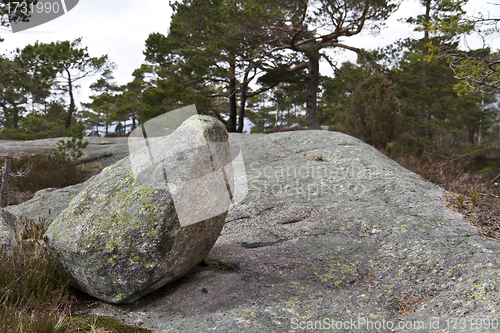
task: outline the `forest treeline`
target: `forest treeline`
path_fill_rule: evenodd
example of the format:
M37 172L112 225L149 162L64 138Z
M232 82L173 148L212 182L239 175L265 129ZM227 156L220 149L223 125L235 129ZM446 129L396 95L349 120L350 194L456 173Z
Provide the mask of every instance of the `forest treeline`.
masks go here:
M85 131L93 135L126 135L140 124L158 115L194 103L200 113L211 115L224 122L230 132L241 132L251 124L251 132L268 132L293 127L317 129L321 126L351 134L379 148L417 155L424 150L445 151L454 146L474 147L498 137L496 101L500 86L498 72L499 52L486 45L479 50L460 49L459 42L465 36L497 33L498 18L485 13L471 17L463 10L468 0L419 0L422 12L404 20L418 31L420 38L402 39L391 45L370 50L353 46L350 42L352 36L382 29L386 19L396 11L401 2L378 0L184 0L172 2L173 13L168 31L151 33L145 42L145 63L133 72L133 81L118 86L113 79L114 64L107 56L91 57L79 39L30 45L0 57L0 139L33 139L71 135ZM93 77L91 102L76 105L74 95L80 81L86 77ZM335 50L357 53L357 62L337 63ZM332 67L334 77L323 76L320 63ZM499 8L498 3L491 3L492 11Z

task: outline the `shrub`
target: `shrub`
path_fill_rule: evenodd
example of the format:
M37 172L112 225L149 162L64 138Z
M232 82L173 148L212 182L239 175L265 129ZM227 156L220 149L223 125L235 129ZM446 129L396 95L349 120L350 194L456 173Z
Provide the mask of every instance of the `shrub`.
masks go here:
M378 148L385 148L388 143L395 138L397 132L398 118L397 111L398 109L395 97L396 86L387 79L382 74L375 74L358 85L353 94L350 106L347 112L346 123L346 128L348 133Z
M67 132L64 128L53 128L38 132L31 132L21 129L8 128L4 128L0 133L0 139L9 140L33 140L65 136Z
M57 144L58 145L57 149L53 149L52 154L54 158L59 159L66 160L74 162L82 155L81 149L85 148L89 144L88 141L84 142L83 143L82 138L73 137L69 140L59 140Z
M57 144L58 145L57 149L53 149L51 154L54 158L75 162L83 154L80 149L87 147L89 143L88 141L83 142L84 130L85 130L84 125L80 123L80 124L69 128L68 132L71 138L65 141L60 139Z
M478 193L470 193L469 196L470 197L473 204L476 204L479 200L480 198Z

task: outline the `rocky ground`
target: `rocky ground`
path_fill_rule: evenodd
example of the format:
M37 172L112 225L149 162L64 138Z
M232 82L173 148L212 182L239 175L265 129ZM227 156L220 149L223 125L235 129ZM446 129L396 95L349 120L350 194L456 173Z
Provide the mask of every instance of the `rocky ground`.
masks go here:
M128 138L124 137L110 138L88 137L83 140L89 142L88 146L81 151L85 154L78 160L79 164L99 161L104 166L108 166L127 156L128 156ZM52 138L48 139L28 141L6 140L0 140L0 154L9 153L13 153L17 154L22 153L28 154L44 152L50 152L52 149L57 148L57 143L61 140L65 141L71 138Z
M187 275L130 305L115 306L87 299L80 310L92 314L112 316L125 322L150 328L157 332L190 331L209 332L283 332L316 331L334 326L339 332L447 332L496 331L500 325L497 311L499 304L500 243L490 238L497 236L494 232L487 234L450 208L471 210L472 198L462 200L386 158L375 149L352 137L339 133L323 131L298 131L261 135L230 134L230 142L241 147L248 177L248 194L243 202L231 209L222 233L205 262ZM43 212L49 217L56 215L81 188L77 186L37 196L30 203L8 208L13 213L34 216ZM104 157L111 161L119 150L109 143L94 145L107 147L112 154ZM475 219L495 217L494 208L483 217L467 213Z

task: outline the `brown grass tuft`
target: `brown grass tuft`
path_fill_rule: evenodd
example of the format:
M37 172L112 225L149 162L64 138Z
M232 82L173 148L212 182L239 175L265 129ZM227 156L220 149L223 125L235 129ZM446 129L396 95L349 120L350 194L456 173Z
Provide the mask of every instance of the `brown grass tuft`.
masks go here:
M0 288L0 332L64 332L63 328L66 318L67 310L65 306L69 303L68 289L71 279L46 247L37 242L22 242L26 239L34 237L40 239L46 228L43 224L36 224L31 220L22 220L26 227L16 236L18 243L9 254L4 246L0 250Z
M37 154L33 155L22 155L12 160L12 173L25 170L31 170L26 177L12 177L10 183L10 189L9 204L18 204L24 201L31 199L36 191L47 188L60 188L84 182L93 174L95 174L94 170L80 167L66 160L58 159L52 157L46 154Z

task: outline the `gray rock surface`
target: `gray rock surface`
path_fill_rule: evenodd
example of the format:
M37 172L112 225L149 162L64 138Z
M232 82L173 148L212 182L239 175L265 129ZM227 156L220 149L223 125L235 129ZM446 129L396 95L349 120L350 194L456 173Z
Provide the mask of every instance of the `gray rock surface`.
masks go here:
M19 226L19 221L18 217L5 210L0 207L0 246L5 246L8 253L12 251L17 242L16 237L16 233Z
M161 289L153 296L141 300L132 307L97 306L90 313L114 316L130 323L138 322L159 332L317 332L322 328L328 331L328 325L342 325L338 332L454 332L487 331L484 326L498 321L499 295L499 243L483 237L459 215L447 208L443 198L443 190L385 157L373 148L348 135L323 131L298 131L261 135L231 135L229 140L238 142L242 147L250 183L250 194L244 202L231 210L222 233L208 257L210 261L231 263L237 269L230 271L220 270L215 266L201 267L176 282ZM465 325L461 330L454 320ZM483 326L470 326L476 321Z
M185 274L205 258L220 234L230 205L227 184L223 186L228 199L225 207L215 215L207 216L199 222L183 226L179 196L192 194L185 191L191 181L195 182L203 176L218 172L232 162L225 126L216 119L205 116L193 116L168 137L152 145L150 150L144 149L137 152L105 169L91 181L87 185L49 227L45 235L48 239L48 245L75 279L80 289L104 301L114 303L130 303ZM165 187L164 172L168 175L169 183L186 182L185 186ZM199 193L205 198L218 199L219 195L208 188L206 193ZM193 202L189 212L206 209Z
M85 148L81 150L83 154L77 161L79 164L96 161L102 162L103 166L108 166L128 156L128 137L111 138L91 137L85 137L83 141L88 141L89 145ZM0 140L0 154L9 153L23 153L27 154L45 152L49 153L52 149L57 148L57 143L61 140L67 141L69 138L52 138L48 139L24 141L8 140Z
M220 266L198 266L185 276L131 305L115 306L103 303L88 310L91 314L110 315L130 323L139 323L158 332L320 332L317 320L324 324L343 324L339 332L477 332L498 331L500 300L499 260L500 246L498 242L485 238L460 215L447 208L443 196L443 190L381 155L378 151L356 139L340 133L321 131L297 131L262 135L230 134L230 142L236 142L241 146L249 179L250 195L241 204L231 209L221 235L207 257L210 261L235 265L235 270L220 270Z

